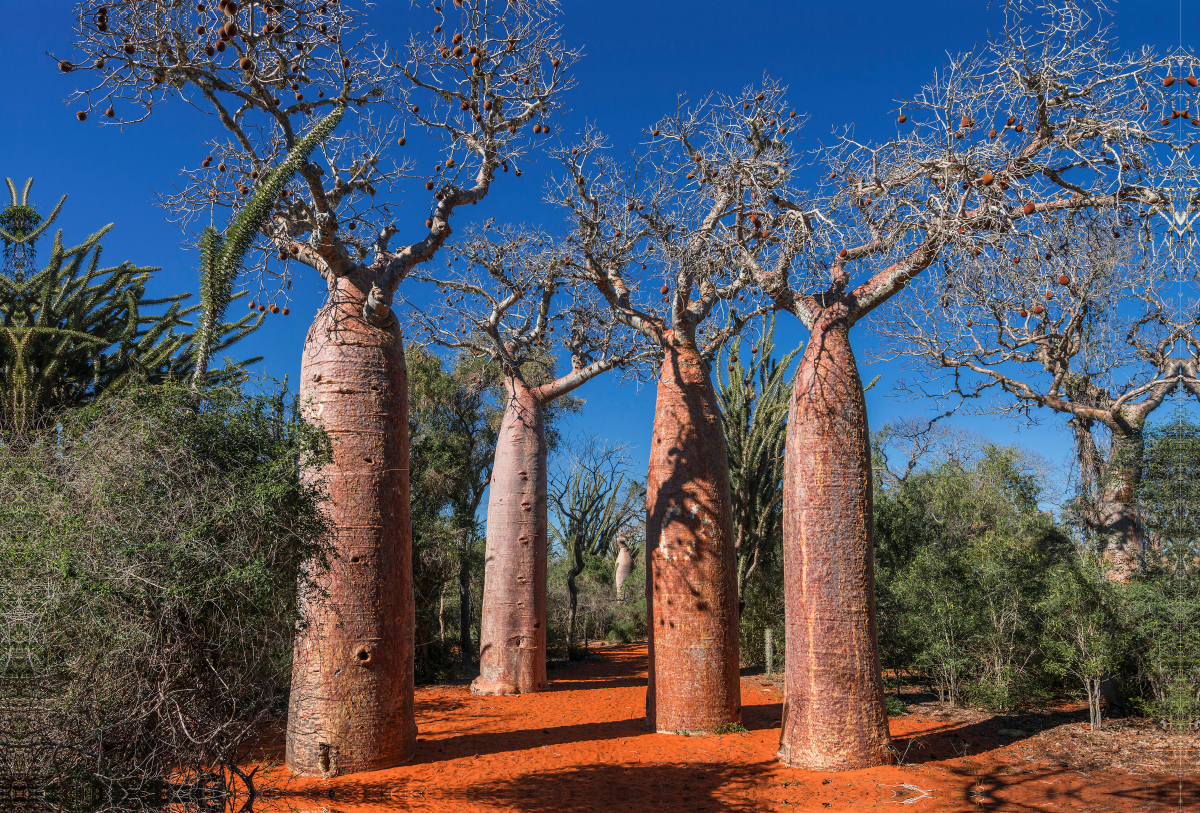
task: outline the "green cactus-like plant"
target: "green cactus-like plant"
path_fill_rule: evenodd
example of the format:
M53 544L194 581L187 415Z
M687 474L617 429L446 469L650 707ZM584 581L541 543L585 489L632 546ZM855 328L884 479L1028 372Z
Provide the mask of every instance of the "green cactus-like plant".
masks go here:
M31 262L35 242L56 219L65 200L65 195L45 219L18 210L19 217L4 217L15 209L31 209L28 200L32 178L19 196L12 180L7 180L12 202L0 215L6 226L20 221L21 227L0 228L0 236L7 248L22 252L23 265L0 272L0 426L20 434L35 427L42 416L56 409L78 406L123 388L134 376L154 384L167 380L188 380L195 361L190 315L201 309L199 305L184 307L188 292L156 300L145 297L145 286L157 268L136 266L129 261L110 268L100 268L101 239L113 227L110 223L73 248L62 245L62 231L56 232L45 267L33 274ZM221 349L233 345L256 327L251 315L233 324L213 324L213 343ZM259 359L250 359L220 372L220 380L240 375L243 367ZM157 306L166 306L165 312L146 313Z
M344 115L346 107L338 106L295 144L278 167L269 172L223 235L210 225L200 235L200 291L202 311L201 326L198 332L197 360L192 381L193 389L199 389L207 380L207 367L214 348L212 343L216 328L233 296L233 285L261 225L270 214L284 186L305 164L313 150L333 133Z

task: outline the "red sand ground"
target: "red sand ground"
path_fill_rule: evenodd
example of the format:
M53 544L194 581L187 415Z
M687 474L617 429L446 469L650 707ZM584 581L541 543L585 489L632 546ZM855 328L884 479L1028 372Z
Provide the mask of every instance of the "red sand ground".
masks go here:
M339 811L343 813L382 813L386 811L674 811L857 810L897 808L908 811L1121 811L1200 811L1200 785L1194 747L1176 754L1190 768L1188 777L1133 773L1107 765L1076 765L1042 754L1030 761L1028 743L995 733L995 723L936 720L915 714L892 719L891 727L898 751L905 754L905 765L831 774L789 769L774 761L782 703L779 688L759 676L742 679L744 733L693 737L652 734L644 728L645 645L601 647L600 660L551 673L551 688L545 693L507 698L471 696L465 686L418 688L416 700L419 735L417 759L402 768L325 780L293 779L282 765L263 764L259 779L275 786L268 801L254 805L257 811ZM1077 722L1070 737L1085 738ZM283 755L278 747L269 754L276 761Z

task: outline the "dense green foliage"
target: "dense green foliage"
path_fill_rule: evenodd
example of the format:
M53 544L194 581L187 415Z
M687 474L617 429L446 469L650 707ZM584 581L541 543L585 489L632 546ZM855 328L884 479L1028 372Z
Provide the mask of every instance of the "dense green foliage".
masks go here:
M301 477L302 466L329 458L326 436L299 419L295 403L282 388L248 396L232 385L210 389L199 406L182 384L159 387L138 386L87 407L60 414L61 430L0 448L0 576L7 587L0 596L0 618L14 654L2 664L6 706L34 701L43 712L35 721L2 715L3 739L27 750L23 762L39 782L63 789L77 773L93 777L101 793L129 787L141 777L164 777L183 766L199 773L230 770L262 723L286 709L298 586L314 574L303 563L323 563L329 548L319 483Z

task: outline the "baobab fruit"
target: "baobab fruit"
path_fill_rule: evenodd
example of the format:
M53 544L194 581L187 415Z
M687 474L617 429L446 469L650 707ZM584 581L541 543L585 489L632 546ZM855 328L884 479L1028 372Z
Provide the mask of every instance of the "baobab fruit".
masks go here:
M1045 259L1048 261L1052 259L1052 253L1048 251L1045 255Z
M471 58L471 63L472 67L478 68L481 63L481 59L479 55L476 55Z
M434 187L434 182L431 180L426 182L426 189L431 191Z
M1164 118L1161 122L1163 126L1169 126L1171 122L1170 123L1170 119Z
M432 229L433 225L433 220L431 219L427 219L426 224L426 228L428 229Z
M1053 300L1054 296L1053 292L1052 291L1048 291L1044 294L1044 298L1048 301Z
M1018 313L1021 318L1025 318L1028 316L1028 312L1023 308L1018 311Z
M1175 79L1176 78L1169 74L1163 79L1163 87L1171 87L1175 83Z
M552 58L551 61L552 66L556 68L560 65L560 60L557 58Z
M216 54L216 50L213 45L209 44L204 47L205 56L212 57Z
M397 141L398 146L402 146L402 147L406 145L406 138L402 137L400 137Z
M907 120L907 116L904 114L900 114L897 119L897 122L901 124L905 123Z
M209 156L202 160L202 167L206 168L210 166L213 158Z
M848 250L844 248L840 250L838 255L839 259L846 259L848 256Z
M225 41L221 40L217 40L215 43L215 50L218 52L224 52L226 49Z
M1012 262L1015 264L1019 264L1021 261L1021 257L1018 255L1016 255L1012 257Z
M969 328L973 326L973 322L972 320L968 320L965 324L966 327Z
M1002 191L1006 191L1009 187L1009 184L1005 181L1001 180L998 185Z
M533 128L533 132L536 134L540 134L541 132L541 128L540 124L535 124Z
M990 186L993 182L994 178L993 174L989 172L990 173L986 173L981 177L980 182L983 186Z
M257 304L253 301L252 300L249 304L249 308L252 312L253 311L257 309Z
M290 252L294 255L299 255L300 250L298 245L292 244L289 248Z
M1031 215L1035 211L1035 207L1032 202L1028 202L1024 204L1023 211L1025 215Z
M289 308L285 307L283 308L282 309L282 315L286 316L290 314Z
M112 107L108 107L105 112L105 116L109 118L115 118L115 111Z
M652 135L656 137L660 135L660 131L657 129L652 130Z
M954 135L955 135L955 138L961 140L964 136L962 132L960 131L956 131Z
M342 65L344 69L349 68L350 64L350 59L347 57L342 57Z
M243 71L248 72L252 70L253 66L253 62L247 57L242 57L239 61L239 65Z
M975 247L973 251L974 256L978 256L982 254L982 249Z
M260 304L258 307L258 311L261 313L265 313L267 309L266 308L265 306Z
M1013 128L1016 132L1021 133L1024 129L1024 125L1022 124L1018 124Z
M548 125L543 124L542 127L542 133L544 134L548 134L550 133L550 129Z
M997 132L994 128L989 131L988 135L990 139L995 139L997 136Z
M1016 122L1016 116L1009 116L1006 122L1006 126L1013 126Z
M1032 312L1036 315L1041 315L1044 311L1044 307L1040 305L1036 305L1032 307Z
M87 112L83 111L76 112L77 119L82 122L86 120L87 116Z
M1144 102L1140 105L1139 109L1143 111L1147 110L1148 108L1148 103Z
M667 295L669 291L669 287L667 285L663 285L660 290L661 295Z
M1194 88L1198 86L1200 83L1195 76L1188 76L1185 80L1189 86Z
M1067 275L1060 276L1058 281L1060 285L1065 286L1069 284L1070 280Z
M70 73L73 69L73 64L66 60L59 61L60 70L65 73Z
M225 172L227 168L226 169L226 165L223 162L218 164L218 170L221 172Z
M278 315L280 313L280 309L276 304L272 304L269 309L272 314Z

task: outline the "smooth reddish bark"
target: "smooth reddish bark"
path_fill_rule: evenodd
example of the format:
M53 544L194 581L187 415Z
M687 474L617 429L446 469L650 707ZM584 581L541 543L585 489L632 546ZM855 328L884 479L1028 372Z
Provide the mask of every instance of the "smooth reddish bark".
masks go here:
M649 727L659 732L709 732L725 724L741 722L736 566L727 453L716 395L706 365L694 344L668 332L664 337L664 360L659 381L647 486L647 597L649 640L647 719Z
M783 502L783 546L786 640L786 692L778 758L786 765L812 770L841 771L891 763L891 744L881 679L874 598L872 484L868 423L863 388L849 340L844 305L824 310L813 330L797 372L788 419Z
M545 690L547 683L546 664L547 506L546 444L542 405L536 392L515 375L506 376L508 399L498 439L488 505L483 606L480 637L480 674L471 685L471 692L478 695L511 695Z
M393 315L382 329L363 320L363 300L370 286L369 269L363 268L339 280L308 334L302 361L300 394L312 420L327 429L333 445L333 461L322 470L328 491L327 509L334 524L337 559L319 581L327 597L304 596L301 609L305 623L296 637L286 750L287 766L297 774L331 776L392 767L412 759L415 749L413 645L414 637L409 476L407 383L401 331Z

